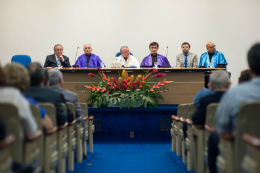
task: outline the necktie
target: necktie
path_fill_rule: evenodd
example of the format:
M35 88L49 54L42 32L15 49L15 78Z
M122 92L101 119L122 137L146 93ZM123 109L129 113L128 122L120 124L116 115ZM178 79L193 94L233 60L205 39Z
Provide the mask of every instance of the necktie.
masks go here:
M187 54L185 54L185 68L187 68Z

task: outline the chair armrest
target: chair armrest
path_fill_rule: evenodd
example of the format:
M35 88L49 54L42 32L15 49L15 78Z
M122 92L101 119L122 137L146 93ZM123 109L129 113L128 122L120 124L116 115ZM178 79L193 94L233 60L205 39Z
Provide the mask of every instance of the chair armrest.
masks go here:
M181 116L180 120L182 123L186 122L186 119L182 117Z
M58 130L62 130L66 128L68 125L67 121L64 125L58 126Z
M0 141L0 148L5 148L11 145L15 140L14 134L13 136L12 134L7 136L6 137L6 138Z
M44 131L45 135L49 135L54 134L57 130L58 129L55 125L53 128L45 129Z
M87 119L92 120L94 119L94 116L91 116Z
M209 124L205 124L205 126L204 126L207 131L211 133L214 131L215 131L215 126Z
M25 136L25 141L33 141L37 139L42 135L42 131L40 130L38 130L32 134L28 135Z
M233 141L234 137L230 134L225 134L219 133L220 138L222 138L229 141Z
M190 119L186 119L186 121L188 125L192 125L192 120Z
M260 148L260 137L256 136L257 135L248 134L244 133L242 137L244 141L253 146L257 148Z
M74 121L68 123L68 126L74 126L74 125L76 122L76 120L72 120Z
M173 115L171 116L172 120L175 120L175 117L177 116Z
M89 118L84 116L83 119L85 121Z

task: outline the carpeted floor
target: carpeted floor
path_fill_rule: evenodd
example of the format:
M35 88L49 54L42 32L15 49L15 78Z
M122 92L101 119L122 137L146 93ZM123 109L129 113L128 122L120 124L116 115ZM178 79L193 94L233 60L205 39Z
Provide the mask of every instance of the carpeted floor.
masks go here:
M94 154L91 159L84 160L82 164L75 163L75 171L66 171L69 173L126 173L143 173L147 172L152 173L186 173L185 167L180 158L174 157L174 153L168 153L171 146L170 142L94 142ZM87 156L90 157L90 155Z

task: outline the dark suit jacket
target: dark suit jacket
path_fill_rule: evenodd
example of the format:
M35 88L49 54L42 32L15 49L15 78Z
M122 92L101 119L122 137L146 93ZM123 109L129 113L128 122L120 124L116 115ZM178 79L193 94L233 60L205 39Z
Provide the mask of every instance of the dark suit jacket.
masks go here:
M78 102L77 94L68 90L62 88L58 86L50 86L50 90L51 89L64 95L65 100L68 102L72 102L75 106L76 117L78 118L79 117L83 117L84 115L84 114Z
M44 67L58 67L57 65L57 61L55 55L56 54L51 54L53 55L48 55L46 58L44 65ZM63 63L62 61L61 63L63 67L71 67L69 60L69 58L67 56L63 55L64 59Z
M224 93L225 92L215 92L214 94L208 95L204 97L203 97L200 99L198 108L197 108L195 113L192 117L193 124L198 125L203 125L205 124L206 116L206 110L208 105L212 103L217 103L219 102L221 98Z
M56 108L57 114L57 126L62 125L68 121L69 122L73 121L73 114L71 112L72 116L72 117L67 117L61 105L61 103L64 103L65 101L63 95L52 90L47 88L44 88L40 86L32 86L23 94L27 97L31 97L38 101L39 102L48 102L54 104Z

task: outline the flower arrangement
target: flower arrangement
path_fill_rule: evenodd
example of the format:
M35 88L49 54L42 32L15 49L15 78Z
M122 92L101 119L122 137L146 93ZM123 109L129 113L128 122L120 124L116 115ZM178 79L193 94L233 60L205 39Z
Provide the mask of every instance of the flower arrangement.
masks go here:
M90 90L90 95L87 101L91 101L91 107L96 108L106 106L112 106L113 104L117 106L121 109L124 107L129 107L127 108L133 107L135 108L144 106L146 109L148 104L150 108L151 107L157 107L159 99L164 100L160 93L168 91L169 90L155 90L160 88L160 87L173 82L174 81L166 81L165 79L157 84L150 86L147 82L151 80L152 78L157 77L164 77L166 73L158 73L158 70L152 70L151 73L149 69L145 76L139 75L135 78L134 75L129 76L124 69L119 75L118 79L107 77L104 73L99 70L101 69L97 67L100 78L92 73L87 74L91 77L99 78L99 82L95 85L89 86L84 86Z

